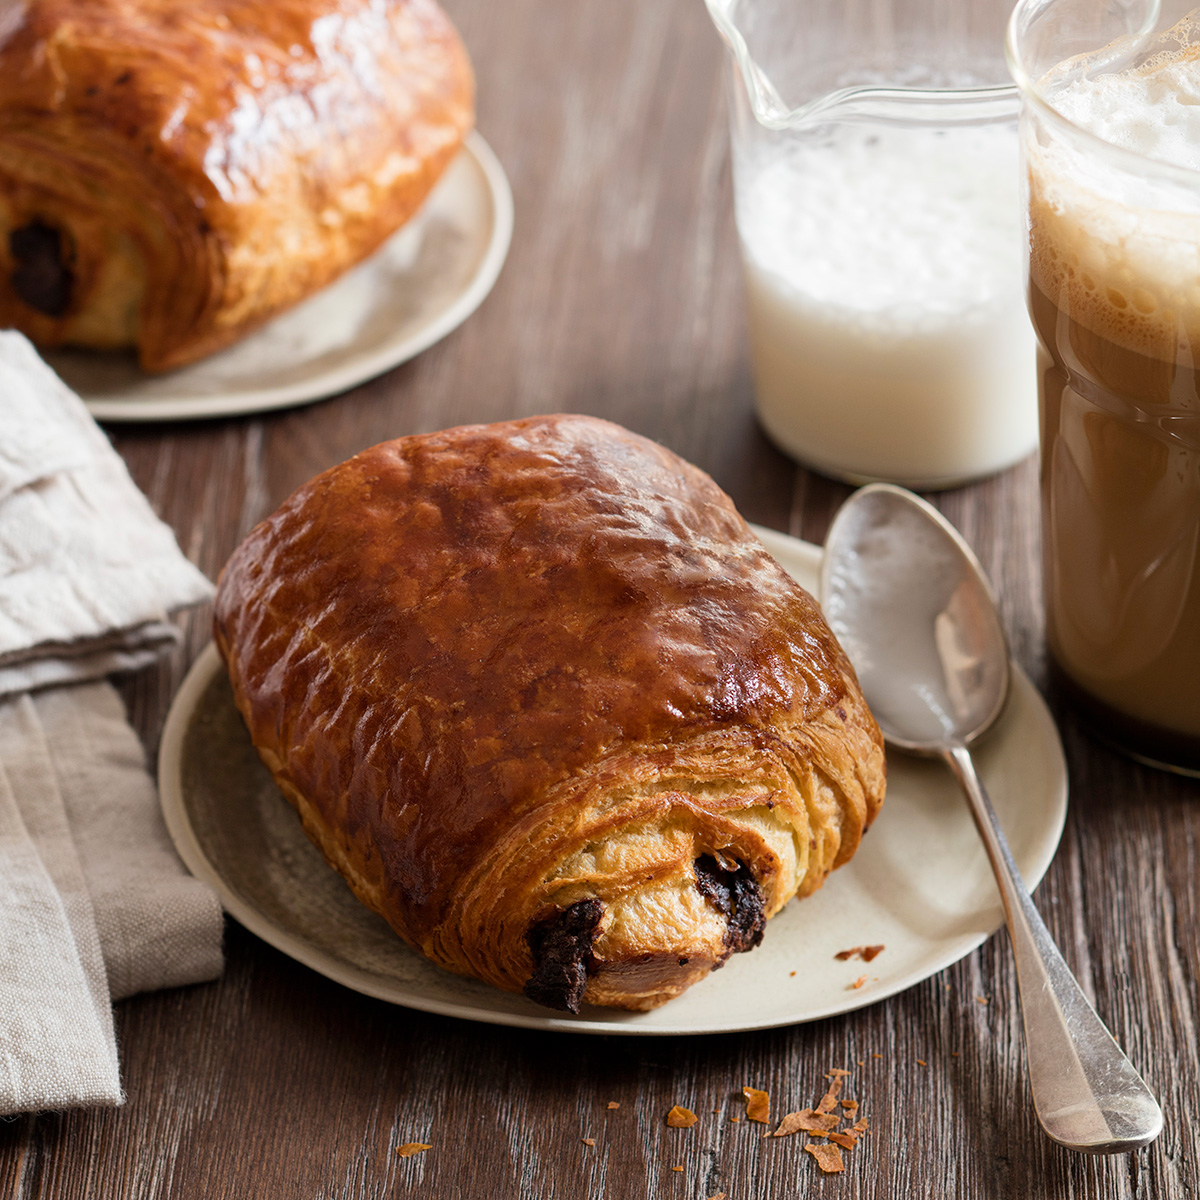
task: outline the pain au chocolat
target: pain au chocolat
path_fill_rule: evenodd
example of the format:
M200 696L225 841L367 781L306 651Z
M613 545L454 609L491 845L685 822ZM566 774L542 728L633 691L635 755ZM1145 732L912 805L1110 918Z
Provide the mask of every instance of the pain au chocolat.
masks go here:
M136 348L144 369L177 367L219 349L320 288L373 251L415 212L459 147L473 120L474 82L466 51L449 21L432 0L14 0L0 4L0 327L15 326L41 347Z
M711 478L667 450L604 420L557 415L400 438L371 448L304 485L238 547L219 580L214 633L253 741L310 836L360 899L433 963L574 1012L582 1002L633 1009L655 1008L762 938L766 921L794 896L809 894L853 854L884 796L883 744L847 661L811 597L776 564Z

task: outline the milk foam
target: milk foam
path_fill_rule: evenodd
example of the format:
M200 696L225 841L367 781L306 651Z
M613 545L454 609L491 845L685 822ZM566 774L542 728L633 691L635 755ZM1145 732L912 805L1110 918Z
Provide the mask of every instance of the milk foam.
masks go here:
M1064 63L1038 86L1051 106L1074 124L1112 144L1150 159L1197 172L1194 180L1127 163L1051 129L1047 136L1027 136L1025 144L1030 180L1031 251L1030 272L1033 283L1082 325L1126 348L1168 361L1200 351L1200 45L1190 44L1200 31L1193 15L1169 30L1130 67L1088 78L1085 59Z
M1173 52L1159 51L1144 64L1116 74L1105 74L1092 78L1075 78L1053 93L1049 101L1063 116L1107 141L1158 161L1200 171L1200 46L1186 46Z
M763 162L740 162L737 174L738 225L745 259L758 412L768 432L788 453L835 474L931 485L988 473L1018 460L1037 443L1034 344L1024 305L1015 128L995 125L936 129L846 125L825 141L799 140Z

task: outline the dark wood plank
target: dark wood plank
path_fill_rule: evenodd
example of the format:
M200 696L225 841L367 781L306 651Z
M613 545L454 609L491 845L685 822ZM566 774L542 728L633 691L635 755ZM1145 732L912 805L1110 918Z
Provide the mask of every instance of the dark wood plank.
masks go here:
M700 1038L586 1038L488 1027L390 1007L333 985L229 924L227 974L217 983L129 1000L116 1008L128 1104L120 1111L47 1114L0 1123L0 1196L15 1200L320 1198L655 1197L925 1196L1172 1199L1200 1195L1198 1017L1200 806L1196 784L1139 768L1092 741L1058 708L1070 765L1073 803L1060 851L1037 895L1048 923L1101 1011L1164 1101L1168 1128L1156 1146L1133 1156L1088 1160L1053 1147L1039 1132L1028 1099L1013 971L1003 933L951 969L882 1004L809 1026ZM110 431L133 473L194 560L213 578L240 537L304 479L377 440L415 431L552 410L596 412L661 440L714 474L750 519L818 542L849 489L795 466L767 442L754 423L729 181L720 46L696 0L576 3L449 1L479 68L481 129L507 165L518 212L512 252L495 291L465 326L414 361L344 396L289 412L222 421ZM993 578L1016 657L1039 683L1044 677L1034 463L1028 462L990 481L932 497L969 538ZM832 1066L853 1071L847 1088L872 1126L841 1179L820 1179L799 1137L768 1141L744 1117L743 1085L769 1089L776 1115L814 1103ZM171 695L207 636L207 611L183 618L184 642L172 660L125 683L125 694L151 754ZM692 1130L667 1129L663 1117L678 1102L701 1116ZM408 1140L434 1143L427 1153L401 1160L394 1150Z

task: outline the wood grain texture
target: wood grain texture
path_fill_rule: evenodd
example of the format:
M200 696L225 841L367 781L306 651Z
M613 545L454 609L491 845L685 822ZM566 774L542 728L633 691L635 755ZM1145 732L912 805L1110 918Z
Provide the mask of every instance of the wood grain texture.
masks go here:
M209 985L135 998L116 1008L127 1102L123 1110L45 1114L0 1123L0 1197L16 1200L244 1200L248 1197L597 1200L793 1197L1168 1200L1200 1197L1200 1034L1200 785L1146 770L1093 742L1060 707L1073 798L1061 849L1036 897L1049 926L1106 1020L1163 1101L1167 1129L1155 1145L1133 1156L1087 1159L1056 1148L1041 1135L1030 1107L1013 970L1003 933L954 967L885 1003L817 1024L739 1035L677 1039L576 1038L478 1025L406 1011L348 992L289 960L230 922L226 976ZM190 556L212 577L247 530L309 476L370 444L399 434L560 409L600 414L659 440L713 474L749 519L819 542L847 489L797 467L772 448L754 424L731 197L720 47L698 0L447 1L478 66L480 127L511 174L517 212L513 250L495 291L463 328L412 362L340 398L267 417L112 431L119 450ZM973 544L995 582L1016 658L1043 680L1035 466L1030 460L990 481L933 497ZM768 1089L775 1115L814 1104L831 1066L852 1070L846 1089L872 1127L840 1177L820 1178L799 1136L766 1142L744 1116L743 1085ZM181 672L208 639L207 612L184 618L185 644L174 659L123 684L133 717L151 749ZM678 1102L700 1116L692 1129L668 1129L664 1116ZM410 1140L434 1147L408 1159L394 1151Z

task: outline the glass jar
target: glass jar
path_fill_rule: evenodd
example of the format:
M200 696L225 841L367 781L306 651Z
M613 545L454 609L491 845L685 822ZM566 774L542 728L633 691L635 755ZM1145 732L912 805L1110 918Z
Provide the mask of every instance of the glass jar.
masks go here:
M1030 309L1038 336L1043 542L1048 646L1060 684L1104 737L1146 761L1200 774L1200 138L1200 70L1195 63L1200 34L1182 8L1144 0L1102 7L1083 0L1021 0L1013 13L1008 42L1011 67L1022 92L1021 138L1029 224L1027 255Z

